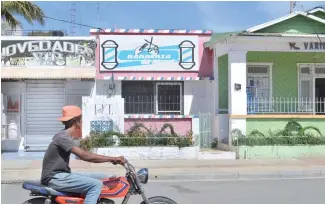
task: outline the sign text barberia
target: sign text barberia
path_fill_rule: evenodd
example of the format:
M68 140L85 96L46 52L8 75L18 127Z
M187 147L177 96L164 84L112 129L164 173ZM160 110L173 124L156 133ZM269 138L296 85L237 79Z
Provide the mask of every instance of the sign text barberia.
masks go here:
M95 56L95 51L96 45L95 41L91 40L31 40L3 40L1 47L2 54L1 55L1 60L2 66L87 66L94 66Z
M302 50L300 49L309 50L325 50L325 42L305 42L300 45L300 46L295 42L289 42L290 49L293 50Z

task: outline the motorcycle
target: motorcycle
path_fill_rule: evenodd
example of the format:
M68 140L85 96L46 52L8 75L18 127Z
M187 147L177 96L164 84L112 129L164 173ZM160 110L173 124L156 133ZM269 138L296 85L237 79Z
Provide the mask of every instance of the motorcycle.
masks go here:
M97 204L114 204L115 202L110 199L120 198L124 198L121 204L127 204L131 195L141 195L144 201L140 204L152 204L156 203L163 204L177 204L176 202L166 197L158 196L147 198L143 189L142 184L148 184L149 173L147 168L143 168L136 172L135 168L127 161L124 166L126 173L125 177L115 177L111 178L103 179L103 185L100 197L99 198ZM81 194L74 193L60 192L48 187L43 185L39 182L31 182L27 181L23 183L22 188L26 190L30 191L30 196L37 197L27 200L22 204L83 204L85 196Z

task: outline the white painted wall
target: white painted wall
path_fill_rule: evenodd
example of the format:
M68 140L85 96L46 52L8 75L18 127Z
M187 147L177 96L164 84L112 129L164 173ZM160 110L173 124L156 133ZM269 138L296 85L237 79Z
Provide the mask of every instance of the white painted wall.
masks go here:
M113 147L109 148L98 148L94 150L94 153L101 154L99 155L114 156L120 156L122 155L128 159L139 160L151 160L149 159L165 160L172 159L170 160L177 159L197 159L198 157L199 148L197 147L187 147L183 148L173 147Z
M214 97L213 90L213 82L207 81L185 81L184 84L184 115L189 115L201 113L212 113L213 111L213 101L214 103L213 95Z
M213 105L214 101L213 86L214 86L212 81L184 81L184 115L191 115L193 114L213 112ZM110 80L96 80L96 85L94 93L98 96L107 97L107 86L113 82ZM120 81L114 81L115 85L115 92L113 96L119 98L122 94L121 86L122 82ZM95 95L91 96L94 97Z
M105 97L109 95L111 92L108 91L108 86L113 84L112 80L96 80L96 85L94 90L93 95L92 97L97 96L101 96ZM115 90L112 96L113 97L115 97L120 98L122 94L122 81L120 80L114 80L115 88Z
M229 115L227 114L219 114L214 117L214 124L213 131L216 135L218 138L219 142L223 142L225 138L227 138L229 135Z
M246 74L247 74L246 67L246 52L244 51L230 51L228 54L228 78L229 76L228 85L228 106L229 114L238 115L246 115L247 113L247 105L246 82L247 79ZM240 84L241 86L241 90L235 90L235 84Z
M280 37L274 36L263 37L257 36L233 36L218 42L212 46L217 56L221 56L228 53L229 50L240 51L250 51L273 52L296 52L298 51L294 49L290 49L289 42L296 42L296 45L301 48L299 52L324 52L324 50L320 49L309 50L304 48L304 42L312 42L317 43L321 40L323 42L325 41L325 37L321 35L319 40L316 36L299 36L293 37L289 35L287 36Z
M115 97L114 98L92 97L88 97L84 96L82 99L82 110L83 118L82 137L88 136L91 131L91 121L98 121L96 120L105 121L113 121L113 131L124 133L124 99Z
M214 55L213 71L214 75L214 84L212 90L213 88L214 96L214 104L213 109L215 114L218 114L219 112L219 80L219 74L218 69L219 71L218 62L219 57L215 55L215 49L213 53Z
M236 152L220 152L216 153L204 152L200 152L198 146L193 147L186 147L182 148L174 147L116 147L98 148L93 150L93 152L101 155L110 156L118 156L122 155L130 160L174 160L183 159L181 160L187 159L210 160L236 160Z
M94 90L95 81L90 81L72 80L68 80L66 83L66 105L76 105L80 107L82 107L82 96L91 96L92 92L93 88Z
M229 79L228 80L228 110L230 115L247 115L247 101L246 86L247 74L246 51L229 51L228 56L228 75ZM234 120L230 119L229 124L229 128L230 132L235 129L239 129L244 135L246 131L246 119ZM235 84L241 84L241 90L235 90Z

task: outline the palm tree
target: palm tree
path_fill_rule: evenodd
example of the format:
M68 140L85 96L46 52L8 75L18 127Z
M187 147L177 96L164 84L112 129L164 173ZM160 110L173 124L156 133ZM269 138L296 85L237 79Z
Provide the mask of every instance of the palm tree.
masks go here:
M44 25L44 14L40 7L35 4L32 3L27 1L2 1L1 4L1 16L11 27L13 29L22 24L14 17L14 14L20 15L24 17L30 24L33 24L33 20L38 22L42 25Z

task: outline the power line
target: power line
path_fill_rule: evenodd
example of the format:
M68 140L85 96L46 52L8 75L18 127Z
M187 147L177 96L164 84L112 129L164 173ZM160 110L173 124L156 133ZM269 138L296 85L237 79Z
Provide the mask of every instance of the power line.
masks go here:
M53 18L54 17L42 16L45 18L53 20L62 22L72 24L81 26L91 28L99 29L101 31L105 32L102 28L88 25L77 23L74 22L61 19Z

